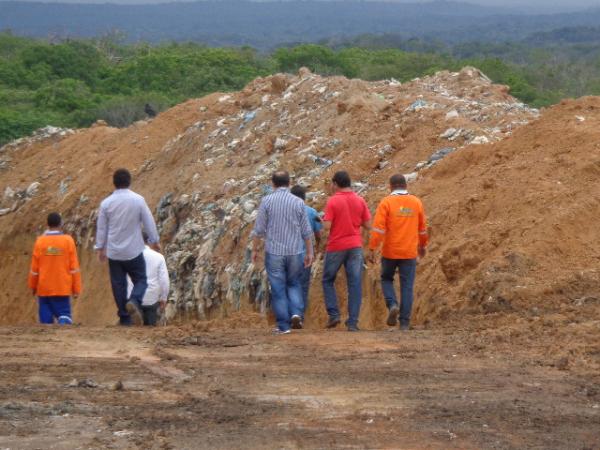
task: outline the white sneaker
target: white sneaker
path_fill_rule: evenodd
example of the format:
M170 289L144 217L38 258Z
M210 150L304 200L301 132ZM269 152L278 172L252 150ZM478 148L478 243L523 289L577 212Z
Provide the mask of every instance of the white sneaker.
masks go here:
M289 329L284 331L285 330L280 330L279 328L275 328L272 330L272 334L275 335L280 335L289 334L292 332Z

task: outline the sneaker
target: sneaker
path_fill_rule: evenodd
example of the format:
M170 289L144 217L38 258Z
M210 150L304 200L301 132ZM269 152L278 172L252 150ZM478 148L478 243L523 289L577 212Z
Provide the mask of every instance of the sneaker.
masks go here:
M143 324L143 318L141 309L136 303L132 301L128 301L126 304L126 309L127 311L130 315L132 319L134 325L139 326Z
M403 331L409 331L410 329L410 325L408 324L400 324L400 330Z
M272 334L275 335L281 335L290 334L291 332L291 330L282 330L278 328L274 328L272 331Z
M326 325L326 328L330 329L331 328L335 328L339 323L340 325L340 320L341 319L337 318L330 317Z
M302 329L303 327L303 323L301 317L298 315L293 315L291 318L291 328L294 329Z
M399 313L399 309L397 306L393 306L389 311L388 317L387 320L387 325L390 326L395 326L397 323L397 321Z
M347 331L352 332L356 332L360 331L360 330L357 325L347 325Z

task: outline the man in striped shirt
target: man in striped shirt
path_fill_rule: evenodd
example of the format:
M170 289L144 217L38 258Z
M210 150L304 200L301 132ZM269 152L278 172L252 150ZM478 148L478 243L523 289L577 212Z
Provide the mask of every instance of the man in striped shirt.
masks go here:
M278 325L273 334L288 334L291 328L302 329L302 298L301 277L304 267L310 267L314 258L312 239L313 231L309 221L303 201L289 192L290 177L286 171L277 171L272 176L274 192L261 200L253 234L254 239L252 259L254 263L258 263L259 253L258 249L263 238L265 242L265 266L271 289L271 304ZM304 241L306 252L303 259L302 241Z

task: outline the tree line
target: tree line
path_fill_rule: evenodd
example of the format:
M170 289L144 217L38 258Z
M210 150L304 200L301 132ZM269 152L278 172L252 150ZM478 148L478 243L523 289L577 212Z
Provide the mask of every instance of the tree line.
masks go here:
M85 127L100 119L120 128L145 117L144 106L147 102L159 111L190 98L199 97L212 92L238 90L254 78L280 72L296 72L302 65L321 75L341 75L369 80L394 78L402 82L442 70L457 70L466 65L477 66L495 82L509 85L514 96L533 106L548 106L564 97L600 93L600 58L597 46L588 48L583 44L572 44L576 47L567 51L562 47L555 51L527 46L523 52L522 44L461 44L450 49L441 44L412 41L389 42L391 38L360 37L344 43L307 44L280 48L268 54L260 53L250 47L232 48L212 48L193 43L168 43L154 46L144 43L126 44L115 34L96 39L72 39L56 42L15 36L9 33L0 33L0 145L48 124L69 127Z

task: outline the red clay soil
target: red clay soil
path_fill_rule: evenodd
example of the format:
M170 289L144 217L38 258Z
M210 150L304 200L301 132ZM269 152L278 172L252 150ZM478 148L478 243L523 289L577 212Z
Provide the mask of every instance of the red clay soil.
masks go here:
M341 79L311 78L289 91L304 78L280 76L254 82L246 90L225 99L221 94L187 102L149 121L121 130L100 126L66 137L3 151L11 157L10 168L0 171L0 189L25 190L34 180L41 183L37 194L0 219L0 320L2 337L0 375L0 448L48 448L47 433L60 448L600 448L600 227L600 97L567 100L537 115L519 107L511 117L507 90L484 82L476 75L443 75L399 87ZM207 321L181 312L181 295L200 292L193 280L205 275L198 266L181 278L192 284L178 285L172 301L173 325L157 330L123 330L109 326L116 320L105 267L96 262L92 253L95 207L109 191L112 170L125 165L134 171L134 189L144 195L153 209L168 191L180 202L190 193L194 200L163 222L164 249L176 272L188 270L179 262L187 248L177 237L183 223L205 225L202 207L209 202L221 205L246 194L244 187L257 175L257 191L273 167L288 167L300 178L309 178L312 192L322 192L333 171L343 168L367 187L362 192L372 209L384 194L390 174L409 171L449 141L439 136L449 127L476 130L450 144L458 149L431 167L421 169L409 189L422 198L431 224L431 247L418 268L413 332L387 332L377 265L366 270L361 326L365 333L321 332L326 316L317 272L307 319L307 329L281 341L268 336L267 318L245 293L237 305L231 290L214 304L194 296ZM48 211L60 209L79 244L86 292L75 304L75 319L84 325L67 330L20 326L35 323L35 303L25 287L31 247ZM250 228L239 214L228 224L222 240L200 263L215 268L219 287L241 270ZM483 101L489 97L489 105L448 120L446 114L464 100ZM315 165L300 152L309 145L317 156L336 160L332 166L308 176ZM243 142L240 113L264 105L253 121L252 137ZM420 95L432 109L406 111ZM498 143L468 145L469 140L481 134ZM275 151L276 138L285 135L286 147ZM243 180L242 186L224 186L225 179ZM296 118L314 102L320 109ZM321 209L326 196L317 196L312 205ZM67 179L68 190L62 195L58 184ZM441 82L452 94L434 91ZM203 251L194 240L195 256Z

